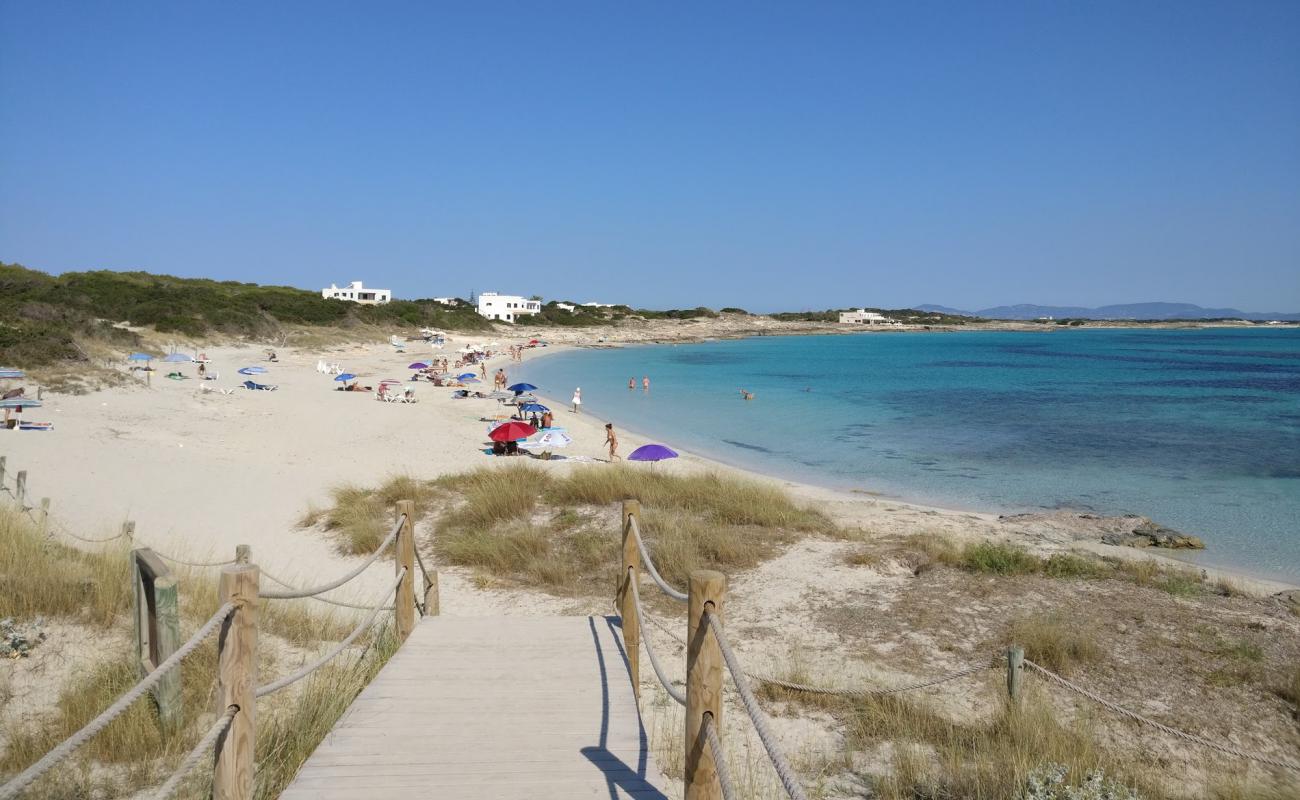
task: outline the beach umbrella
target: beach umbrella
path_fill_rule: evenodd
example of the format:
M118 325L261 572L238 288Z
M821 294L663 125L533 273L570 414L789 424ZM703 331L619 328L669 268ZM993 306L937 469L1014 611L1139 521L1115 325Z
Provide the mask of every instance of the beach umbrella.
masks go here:
M0 379L21 379L25 377L25 374L23 370L14 368L0 368Z
M357 377L353 374L349 373L341 373L334 378L334 382L344 382L353 380Z
M475 373L471 372L467 372L459 375L457 377L458 380L463 380L472 379L476 377Z
M264 374L268 372L266 368L259 366L249 366L238 370L239 374L248 375Z
M537 433L537 429L525 423L511 421L494 428L489 434L490 440L504 442L520 440Z
M530 412L543 413L549 411L549 408L544 405L537 403L526 403L518 406L519 410L526 412Z
M628 460L656 462L661 460L679 457L677 453L664 445L656 444L648 444L640 447L635 450L628 456Z
M6 399L0 400L0 408L21 408L42 407L42 402L34 398L22 397L14 397Z
M530 391L535 391L539 388L534 385L527 383L518 383L508 387L509 390L514 391L518 395Z
M415 362L409 365L408 364L408 369L416 370L425 369L429 368L429 364L422 362Z
M154 358L152 355L144 353L137 352L130 354L127 358L128 361L150 361Z
M545 450L567 447L573 441L572 437L562 430L555 429L541 431L535 439L528 440L526 443L527 447L538 448Z
M193 360L191 356L181 353L171 353L162 359L163 362L172 363L190 362Z

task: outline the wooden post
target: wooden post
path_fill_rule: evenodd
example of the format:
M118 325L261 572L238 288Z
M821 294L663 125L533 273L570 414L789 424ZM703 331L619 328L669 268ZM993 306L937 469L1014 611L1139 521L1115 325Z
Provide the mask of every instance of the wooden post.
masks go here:
M622 622L622 631L632 686L638 705L640 698L639 660L640 644L640 623L632 590L633 582L639 588L640 553L632 527L632 519L636 520L639 531L640 515L640 502L633 499L625 499L622 506L623 530L620 580L618 584L618 607Z
M439 576L436 569L429 572L425 583L424 602L426 616L440 616L440 601Z
M49 509L51 501L49 497L41 498L40 505L41 512L39 524L39 532L42 537L46 536L48 532Z
M397 573L401 573L405 568L405 574L397 588L395 600L395 619L399 642L404 643L413 630L415 622L414 579L414 503L410 499L397 502L398 514L402 521L395 545L395 568Z
M36 399L39 401L43 399L43 388L42 384L37 386Z
M7 456L0 455L0 489L4 488L5 469L6 467Z
M129 541L133 541L133 538L135 530L135 522L130 520L124 520L122 524L121 535Z
M16 484L15 497L20 510L26 509L25 498L26 492L27 474L26 470L20 470L15 474Z
M212 800L251 800L253 796L256 722L255 690L257 685L257 612L260 572L256 565L237 563L222 568L219 580L219 603L235 601L238 605L221 627L218 642L218 673L216 713L222 716L232 705L239 709L226 731L216 744Z
M1023 674L1024 649L1019 646L1014 646L1007 650L1007 686L1010 702L1019 703Z
M711 713L715 731L722 736L722 688L724 663L719 646L703 617L706 609L721 620L726 580L720 572L700 570L692 573L689 577L687 671L686 679L685 800L722 800L721 788L712 754L702 730L704 714Z
M132 562L134 578L136 617L135 625L138 659L141 676L148 675L175 652L181 642L179 624L177 585L167 565L149 547L132 550ZM170 735L180 730L183 718L181 670L173 669L159 681L151 692L156 704L164 733Z

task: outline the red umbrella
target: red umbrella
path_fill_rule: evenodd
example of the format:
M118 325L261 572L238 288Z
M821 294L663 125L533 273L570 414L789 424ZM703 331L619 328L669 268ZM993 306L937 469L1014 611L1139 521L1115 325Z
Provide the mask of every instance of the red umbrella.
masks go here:
M494 441L508 442L526 438L536 433L537 429L531 425L524 423L511 421L503 424L490 431L489 438Z

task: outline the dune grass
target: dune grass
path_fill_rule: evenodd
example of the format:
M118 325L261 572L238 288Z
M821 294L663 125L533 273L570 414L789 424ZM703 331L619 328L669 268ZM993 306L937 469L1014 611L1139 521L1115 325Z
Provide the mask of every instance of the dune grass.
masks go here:
M414 501L417 520L427 514L432 503L439 493L434 482L418 480L407 475L392 476L376 488L364 488L351 483L335 487L331 492L332 505L327 509L309 508L299 520L300 528L321 525L337 537L339 551L347 554L369 554L379 546L391 530L395 519L395 508L398 500Z
M1010 640L1024 648L1026 658L1063 675L1071 674L1081 665L1100 661L1102 654L1097 633L1091 625L1074 618L1067 618L1060 614L1050 613L1025 617L1012 622Z

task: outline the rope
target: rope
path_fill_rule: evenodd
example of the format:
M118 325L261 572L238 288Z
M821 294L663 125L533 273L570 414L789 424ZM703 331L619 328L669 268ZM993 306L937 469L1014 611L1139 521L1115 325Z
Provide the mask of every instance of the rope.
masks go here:
M385 552L395 539L400 531L405 518L403 515L387 537L380 545L365 561L352 571L329 583L309 589L302 589L290 591L279 591L267 592L260 594L260 598L271 599L293 599L314 596L339 587L350 581L374 563L381 554Z
M207 752L212 749L219 737L225 732L240 709L238 705L230 705L227 710L213 725L184 759L179 767L155 793L153 800L168 800L176 791L187 775Z
M1245 751L1231 746L1222 744L1169 727L1105 699L1096 694L1025 658L1023 663L1059 685L1095 702L1113 712L1142 724L1148 725L1169 735L1216 750L1222 753L1268 765L1300 772L1300 764Z
M317 595L312 595L309 599L341 607L366 611L370 610L371 606L351 603L336 600ZM262 575L290 590L295 591L302 591L289 583L269 573L264 569L259 566L259 569ZM393 610L394 606L389 606L384 610Z
M629 523L639 549L645 567L653 580L664 593L676 600L683 602L689 601L687 593L679 591L666 582L658 572L643 540L640 534L639 525L635 516L629 516Z
M701 727L710 748L716 773L724 800L735 800L736 796L735 790L732 784L728 766L722 746L714 726L714 720L712 712L705 712L703 718Z
M741 697L742 703L752 722L787 793L792 800L807 800L805 794L768 726L765 716L751 690L746 679L745 674L729 644L720 620L706 608L703 617L713 634L732 676L733 681Z
M292 673L256 689L255 697L259 698L273 693L303 678L323 666L341 653L365 630L373 623L388 596L394 592L407 573L404 567L390 588L386 589L370 612L350 634L322 657Z
M204 568L222 566L235 563L235 559L213 562L192 562L176 558L160 552L154 549L154 553L164 560L185 566ZM261 574L266 574L263 569Z
M136 700L155 685L220 626L237 607L235 602L227 602L221 606L207 622L186 642L152 672L119 698L115 703L8 783L0 787L0 800L8 800L15 797L25 788L84 744L125 711Z
M649 657L654 673L665 690L672 699L682 705L686 705L686 697L684 692L674 687L666 675L659 661L649 638L642 636L641 640ZM631 587L638 618L645 618L645 614L641 604L637 583L634 579L629 581ZM628 567L630 573L632 568Z

